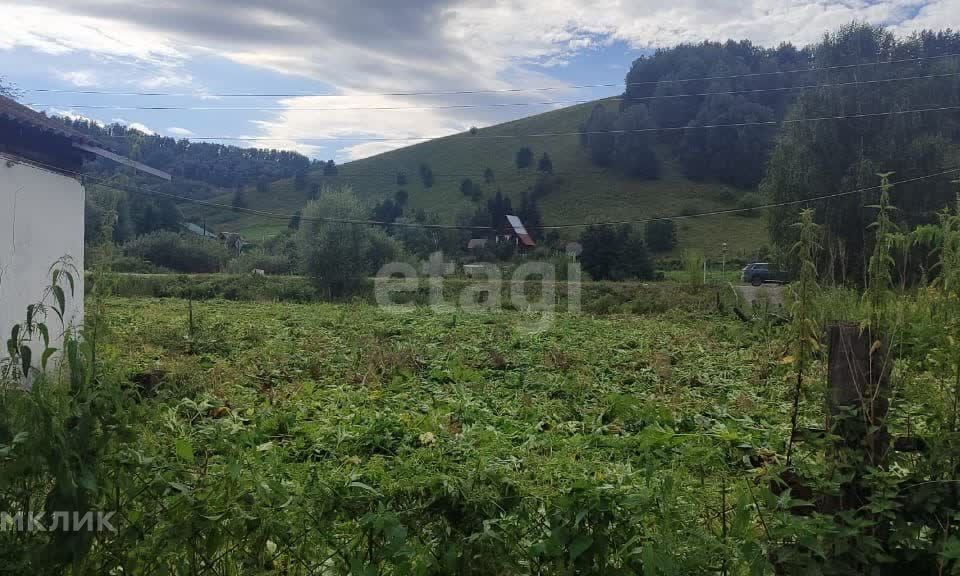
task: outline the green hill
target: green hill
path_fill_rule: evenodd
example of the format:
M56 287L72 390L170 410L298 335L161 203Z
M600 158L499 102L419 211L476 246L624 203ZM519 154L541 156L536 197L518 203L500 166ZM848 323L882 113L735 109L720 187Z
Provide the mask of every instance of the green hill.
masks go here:
M485 199L499 188L517 204L521 192L533 186L538 174L535 167L517 169L514 158L519 147L530 146L536 159L545 152L550 155L556 176L554 190L539 201L545 225L649 218L735 207L745 192L722 184L694 182L684 177L666 152L660 154L663 166L660 180L628 179L611 170L593 165L577 135L538 137L523 136L531 134L580 131L594 104L587 104L561 109L459 135L421 143L339 166L337 177L323 176L321 171L311 172L307 186L297 189L292 178L272 183L269 193L246 192L247 208L289 214L303 207L314 183L333 185L348 184L370 205L394 195L397 189L397 172L406 172L409 197L407 214L419 209L438 214L444 223L454 223L459 213L473 212L478 204L460 194L461 179L469 178L483 189ZM678 220L678 249L695 248L716 255L722 242L728 242L731 255L751 253L768 241L763 218L758 216L724 215ZM254 241L287 228L287 220L207 208L186 213L190 220L205 220L208 228L241 232ZM428 164L436 175L432 188L425 188L418 173L421 162ZM494 171L495 182L485 186L483 176L487 166ZM561 232L567 239L576 237L581 229L568 229ZM230 205L231 193L213 199Z

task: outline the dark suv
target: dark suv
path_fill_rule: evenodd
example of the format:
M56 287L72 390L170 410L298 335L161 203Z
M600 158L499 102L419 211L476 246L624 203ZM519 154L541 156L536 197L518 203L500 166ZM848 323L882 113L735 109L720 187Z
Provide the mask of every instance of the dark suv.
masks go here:
M756 287L766 282L784 283L786 279L783 273L773 264L762 262L748 264L742 270L742 282L748 282Z

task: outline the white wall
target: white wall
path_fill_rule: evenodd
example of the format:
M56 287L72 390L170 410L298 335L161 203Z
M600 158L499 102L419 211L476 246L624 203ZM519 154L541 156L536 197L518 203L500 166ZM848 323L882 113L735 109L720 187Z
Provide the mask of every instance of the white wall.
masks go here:
M79 180L27 164L9 161L13 157L0 154L0 276L0 359L7 355L6 344L14 324L24 322L28 305L37 302L51 282L49 271L51 265L65 255L70 256L79 271L73 298L67 286L63 287L67 297L67 323L79 328L83 318L84 190ZM52 346L61 348L62 328L56 315L51 311L48 318ZM41 352L40 347L35 345L33 358L38 365Z

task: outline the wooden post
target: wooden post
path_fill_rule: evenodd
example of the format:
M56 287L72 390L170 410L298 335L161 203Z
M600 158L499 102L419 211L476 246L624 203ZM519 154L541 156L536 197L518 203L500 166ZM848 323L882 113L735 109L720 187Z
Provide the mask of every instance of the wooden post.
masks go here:
M833 455L839 462L851 465L857 471L854 480L843 490L840 502L831 502L829 508L844 509L861 505L865 497L858 479L866 466L883 466L891 442L886 424L890 393L889 380L891 365L887 358L883 340L857 324L836 322L828 325L828 381L826 429L841 437ZM862 458L854 457L855 452L861 453Z

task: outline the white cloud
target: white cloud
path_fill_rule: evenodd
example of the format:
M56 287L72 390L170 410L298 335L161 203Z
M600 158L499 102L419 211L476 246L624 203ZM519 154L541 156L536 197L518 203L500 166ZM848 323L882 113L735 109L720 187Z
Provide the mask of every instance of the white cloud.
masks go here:
M171 67L164 70L159 73L143 79L138 82L140 88L148 90L155 90L178 87L189 86L193 81L193 76L176 68Z
M80 120L102 126L105 124L100 121L66 109L52 107L45 110L48 115L59 116L71 119L72 120Z
M152 135L157 133L142 123L138 122L131 122L123 118L113 118L112 122L123 125L130 129L136 130L144 133L145 134Z
M166 129L167 133L177 136L181 136L184 137L189 136L195 134L190 130L185 128L179 127L170 127Z
M57 70L53 72L61 79L75 86L85 88L95 86L97 85L97 74L91 70L83 70L63 71Z
M155 134L155 132L142 123L136 122L132 122L127 125L128 128L142 132L146 134L151 135Z
M125 2L49 0L42 5L0 4L6 16L0 23L0 49L23 45L52 54L83 51L103 57L146 63L154 73L140 84L147 88L189 85L193 80L182 68L191 55L217 55L245 65L313 78L350 97L359 92L488 89L556 84L541 70L565 65L577 54L620 40L633 48L651 48L704 40L749 39L766 46L788 41L801 45L817 41L824 32L855 20L893 25L897 31L960 26L960 0L671 0L593 0L410 0L400 9L394 0L332 0L310 3L293 2L259 3L254 0L167 1L129 0ZM302 136L398 138L432 136L501 120L506 111L456 110L307 112L301 108L319 104L307 97L281 101L289 109L258 125L259 135L283 139L275 145L306 151L318 151L318 144L297 139ZM364 142L340 151L345 158L359 157L402 145L394 142ZM504 102L512 98L529 99L529 94L470 96L470 101ZM395 107L412 101L407 96L386 96L364 99ZM416 103L443 104L462 102L465 97L416 98Z

